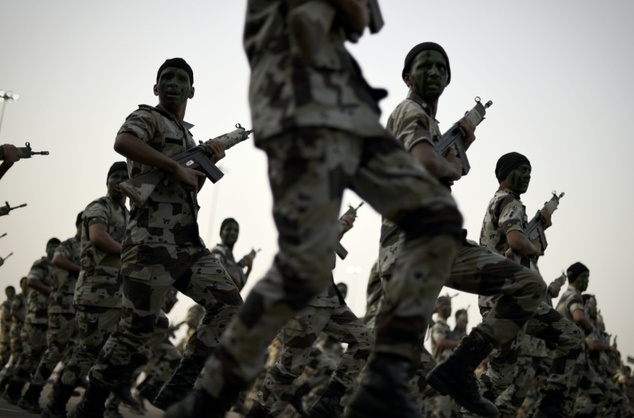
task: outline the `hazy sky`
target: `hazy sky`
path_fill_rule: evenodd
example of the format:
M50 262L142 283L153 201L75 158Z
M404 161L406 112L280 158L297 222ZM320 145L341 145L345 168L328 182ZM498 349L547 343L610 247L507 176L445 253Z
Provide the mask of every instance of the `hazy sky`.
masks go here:
M389 97L381 102L383 122L408 92L400 77L403 59L412 46L426 40L442 44L450 57L452 80L441 99L438 116L443 132L472 106L475 95L494 102L484 122L476 129L477 140L468 152L472 171L453 188L472 240L477 240L486 206L498 186L493 169L499 156L510 151L522 152L532 161L533 179L523 201L531 217L555 191L566 193L547 233L549 246L539 265L547 282L578 260L591 269L589 292L595 293L609 332L617 335L622 354L634 354L632 276L628 261L634 226L630 216L634 211L632 192L634 146L628 122L634 96L634 53L630 43L634 37L634 2L575 0L459 1L385 0L381 2L386 25L378 35L366 36L350 48L372 85L389 89ZM0 89L20 94L18 102L6 103L0 142L23 146L28 140L34 150L48 150L51 155L18 162L0 182L0 202L29 205L0 218L0 256L14 253L0 269L0 288L17 283L35 260L44 255L46 241L53 235L63 240L73 235L75 215L91 201L105 194L107 169L121 157L112 150L114 137L124 118L140 104L157 104L152 92L157 70L166 58L181 56L193 66L196 94L189 104L186 119L195 125L192 132L199 141L231 131L236 123L251 127L247 93L249 71L241 42L246 1L78 1L0 0ZM239 221L242 231L235 250L237 258L254 248L261 248L244 295L269 267L277 248L264 155L249 140L228 151L220 166L226 174L217 185L206 184L199 196L201 235L209 247L217 243L221 220L231 215ZM359 218L342 242L351 254L337 265L335 279L349 284L348 303L358 315L364 314L366 277L378 251L380 217L367 204L359 210ZM455 300L454 309L469 306L472 324L480 320L475 296L461 293ZM180 321L192 301L182 295L170 317ZM343 202L357 205L361 199L349 192Z

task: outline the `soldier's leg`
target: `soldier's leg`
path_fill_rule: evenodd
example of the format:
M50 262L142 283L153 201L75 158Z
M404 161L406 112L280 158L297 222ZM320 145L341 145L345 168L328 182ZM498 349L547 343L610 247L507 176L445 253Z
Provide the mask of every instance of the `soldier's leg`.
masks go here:
M294 395L295 387L293 383L302 373L310 358L310 351L318 337L329 321L334 308L323 308L308 306L286 323L278 335L281 345L277 360L265 376L261 387L253 400L255 410L266 410L270 416L276 416L284 410Z
M205 308L205 314L196 331L189 339L179 365L170 379L165 385L154 400L154 405L164 410L173 404L181 400L191 392L197 378L203 369L206 359L218 345L222 334L238 309L243 303L239 291L221 264L206 248L195 254L195 261L185 275L174 283L174 287Z
M337 368L331 377L327 387L319 399L312 407L309 412L310 416L327 418L340 416L343 411L341 404L341 399L345 393L353 387L360 372L364 366L372 350L372 336L368 327L350 309L347 305L342 305L334 310L325 328L324 332L336 340L347 344L347 349L342 355Z
M47 324L35 324L28 322L25 324L28 343L27 347L23 352L17 364L16 364L10 381L3 396L13 404L17 404L20 399L24 385L30 380L32 374L37 366L39 359L46 349L46 336Z
M474 243L465 241L459 250L451 270L451 275L446 285L456 289L488 296L501 295L481 323L475 327L447 359L433 370L428 377L431 385L443 394L450 394L463 406L474 413L496 415L487 402L473 394L478 392L473 372L482 360L488 356L494 346L510 345L522 327L534 314L540 301L545 294L546 285L539 274L511 261L504 257ZM512 366L503 374L512 376ZM459 392L465 383L468 390Z

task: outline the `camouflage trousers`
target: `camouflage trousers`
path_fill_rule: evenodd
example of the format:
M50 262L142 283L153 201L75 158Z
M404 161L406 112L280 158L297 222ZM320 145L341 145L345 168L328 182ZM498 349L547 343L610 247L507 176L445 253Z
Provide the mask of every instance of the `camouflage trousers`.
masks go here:
M70 314L56 313L54 314L49 314L47 336L47 348L39 362L36 370L33 375L31 383L35 385L45 385L56 366L65 356L68 358L72 355L74 345L78 332L77 324L74 313Z
M154 334L158 315L160 315L166 293L174 287L204 307L206 312L196 332L188 341L184 356L199 356L205 358L217 347L222 333L242 302L239 291L225 269L207 248L199 246L135 246L124 249L121 259L121 273L123 277L123 312L116 331L107 341L90 373L90 378L108 386L120 385L120 379L125 377L126 371L132 364L136 367L145 364L151 356L151 349L147 343Z
M26 342L27 336L23 324L19 323L12 323L11 332L10 346L11 350L11 361L8 366L12 370L17 363L19 358L22 354L23 350L23 347Z
M301 375L310 359L310 352L316 340L322 332L339 341L348 344L348 348L343 354L335 370L332 375L332 379L336 380L347 388L351 387L370 354L372 345L370 332L363 322L354 315L348 306L342 305L338 307L307 307L285 325L279 335L282 345L277 361L265 377L260 391L255 397L254 401L266 406L272 416L276 416L283 411L294 394L296 386L292 383Z
M11 354L11 340L10 329L3 328L0 332L0 369L6 365L9 361Z
M412 360L416 358L418 337L425 326L435 303L435 298L449 274L449 267L457 247L456 238L460 233L462 218L449 191L418 164L395 140L383 138L364 138L342 131L324 128L291 130L261 144L269 161L269 179L273 197L273 215L279 235L278 242L279 251L270 270L252 289L243 307L226 331L220 348L208 359L202 384L209 393L218 398L237 392L255 377L263 366L263 359L267 346L284 324L306 306L312 298L329 286L332 266L330 261L339 238L338 221L343 194L346 188L351 188L377 211L409 232L408 243L403 250L405 257L398 274L404 278L385 311L384 319L377 331L377 350L392 352ZM435 283L431 292L427 283Z
M154 337L150 340L151 354L149 361L144 370L146 376L142 384L148 387L151 392L157 394L165 383L171 378L178 366L182 357L181 353L171 342L167 336L169 325L169 321L162 311L161 316L157 322Z
M114 331L121 316L121 309L81 305L77 305L75 314L78 331L78 344L71 356L60 378L63 384L75 386L84 379L95 362L100 351L110 334Z
M564 406L565 413L571 413L572 399L568 394L575 374L577 360L582 349L583 338L578 327L555 310L542 299L536 312L523 328L526 335L543 340L552 357L545 386L545 390L560 392L569 399ZM517 339L504 344L491 356L486 372L479 378L483 392L487 392L495 399L501 394L512 384L516 374L515 369L521 350L521 333ZM525 397L530 385L524 380L521 392L514 396ZM515 414L520 405L517 399L517 405L500 405L503 409L510 406L509 414ZM531 366L529 370L533 378L536 370ZM491 313L485 315L485 320Z
M23 344L23 351L13 369L13 379L18 382L27 382L38 365L40 359L47 347L46 338L47 328L47 324L34 324L27 321L24 326L27 344Z

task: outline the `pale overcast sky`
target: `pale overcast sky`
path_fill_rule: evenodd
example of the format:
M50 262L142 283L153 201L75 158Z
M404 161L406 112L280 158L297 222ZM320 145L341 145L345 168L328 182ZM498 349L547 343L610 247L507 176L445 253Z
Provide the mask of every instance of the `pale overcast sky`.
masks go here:
M512 150L523 153L532 161L533 179L523 200L531 217L555 191L566 193L547 233L549 246L539 265L547 282L578 260L591 269L589 292L595 293L609 332L616 335L623 354L634 354L632 279L629 247L634 232L632 191L634 143L629 132L630 110L634 96L634 53L632 49L634 2L577 0L458 1L382 0L385 27L378 35L366 36L350 48L371 84L388 89L389 97L382 101L383 121L408 92L400 77L403 59L412 46L426 40L442 44L450 57L452 80L440 101L438 117L443 132L472 106L475 95L494 102L476 133L477 139L469 151L471 173L455 185L454 192L466 221L470 238L477 240L486 206L497 187L493 166L501 155ZM247 92L249 71L241 42L246 1L78 1L0 0L0 89L20 94L19 101L5 104L0 143L31 144L34 150L48 150L51 155L18 162L0 182L0 202L29 205L0 219L0 256L14 253L0 269L0 286L17 285L35 260L44 255L46 241L53 235L63 240L73 235L75 215L94 199L106 194L105 178L110 164L122 158L112 150L114 137L124 118L141 103L156 104L152 91L157 69L167 57L183 57L193 66L196 94L189 104L186 119L195 125L192 131L200 141L232 130L236 122L250 128ZM216 185L206 184L200 196L200 232L209 247L218 242L218 227L224 217L234 216L242 227L235 251L238 258L253 248L260 248L245 294L269 267L276 250L276 234L271 215L271 200L264 154L249 140L228 151L220 165L227 175ZM359 218L342 242L351 254L337 265L335 279L349 284L348 303L358 315L364 315L366 277L378 251L380 218L367 204L359 210ZM453 309L469 306L472 324L480 320L475 295L459 294ZM183 295L170 317L180 320L192 302ZM343 202L358 205L359 198L350 192Z

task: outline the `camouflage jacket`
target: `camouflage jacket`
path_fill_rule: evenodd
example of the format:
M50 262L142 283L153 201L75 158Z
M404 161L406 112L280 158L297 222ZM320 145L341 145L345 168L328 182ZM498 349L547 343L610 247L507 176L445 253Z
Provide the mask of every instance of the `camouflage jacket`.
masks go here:
M378 261L375 261L371 269L366 290L366 309L365 316L368 317L376 316L378 312L383 295L382 283L380 279L378 268Z
M15 296L11 302L11 306L10 310L20 317L25 319L26 313L26 308L27 302L26 304L27 297L22 293L20 293ZM19 328L22 326L23 322L18 319L13 315L11 321L12 323L11 328Z
M506 236L509 232L514 230L523 231L528 223L525 206L522 203L518 195L507 189L502 189L497 191L488 206L484 218L481 230L480 239L480 244L485 246L492 251L504 255L509 248ZM513 260L519 263L519 260Z
M7 299L0 306L0 336L4 337L8 337L10 332L11 324L11 318L10 313L11 301Z
M345 47L346 39L342 25L345 18L326 0L248 0L243 44L251 69L249 100L256 145L287 130L302 127L328 127L367 137L387 137L387 133L379 122L380 111L377 102L387 95L385 90L371 88L363 77L360 67ZM293 30L289 25L291 21L300 23Z
M417 143L426 142L433 146L439 141L441 134L437 121L428 112L427 106L417 94L410 91L406 99L401 102L388 117L387 128L409 153ZM391 276L397 257L397 253L404 241L404 235L393 222L384 218L382 222L379 253L379 268L381 277L387 278Z
M71 272L54 266L53 275L53 290L49 298L49 305L48 310L49 314L59 314L64 313L71 314L75 312L73 303L75 288L78 278L78 272ZM60 244L55 250L55 254L63 256L71 262L80 265L81 241L79 237L71 237Z
M161 246L170 245L203 245L199 235L198 225L196 220L199 207L197 201L196 192L188 188L181 182L167 174L157 186L142 207L137 207L135 203L131 202L131 215L123 243L123 247L139 245ZM172 157L196 145L189 130L193 125L186 123L180 124L174 116L159 106L140 105L138 109L128 116L118 133L130 133L167 157ZM128 159L128 171L130 178L155 170L154 167Z
M107 253L99 249L91 243L89 235L89 226L94 223L101 223L105 225L108 232L115 241L121 242L129 217L128 209L114 201L107 195L88 204L83 213L83 220L81 230L81 252L80 259L81 271L76 286L74 300L75 305L95 306L113 308L120 308L122 301L122 280L119 275L120 261L120 253Z
M449 355L452 351L452 349L446 348L442 348L438 347L438 342L442 340L450 339L451 330L445 319L438 317L431 329L431 352L433 359L437 362L441 362L445 360Z
M27 307L26 322L33 324L48 324L48 295L43 294L34 289L30 289L27 299ZM43 257L33 264L27 276L28 280L38 280L48 287L53 287L53 266L51 260L46 257Z
M585 305L580 291L573 287L569 286L568 287L561 296L558 302L556 309L560 314L572 322L576 323L572 315L573 312L578 309L584 310Z
M242 268L235 260L234 254L231 249L224 244L219 243L210 250L214 258L220 261L227 271L233 280L234 276L239 277L240 283L235 283L240 291L243 287L247 280L246 275Z

